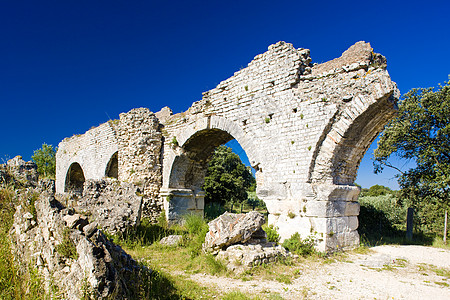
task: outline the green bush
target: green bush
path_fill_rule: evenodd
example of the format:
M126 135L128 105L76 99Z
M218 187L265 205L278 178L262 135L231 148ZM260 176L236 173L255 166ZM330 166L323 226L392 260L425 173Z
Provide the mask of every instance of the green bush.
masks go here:
M360 197L359 200L361 206L359 218L359 229L360 233L365 233L369 234L377 232L384 234L393 234L400 230L406 230L406 221L407 207L401 204L395 196L391 194L387 194L374 197L370 196Z
M263 228L267 235L267 239L269 242L273 242L278 243L280 239L280 235L279 235L275 226L273 225L264 225Z
M221 262L223 261L218 260L212 255L206 255L206 262L209 268L210 273L213 275L219 274L223 273L227 271L227 268L224 263Z
M189 234L194 235L196 235L202 233L205 229L205 227L208 228L208 226L206 222L202 216L197 214L189 214L184 217L185 222L185 226Z
M285 248L291 252L302 256L307 256L316 253L315 248L314 248L316 244L316 240L314 236L309 236L304 239L302 239L299 233L295 233L295 234L290 237L290 238L285 240L282 245Z

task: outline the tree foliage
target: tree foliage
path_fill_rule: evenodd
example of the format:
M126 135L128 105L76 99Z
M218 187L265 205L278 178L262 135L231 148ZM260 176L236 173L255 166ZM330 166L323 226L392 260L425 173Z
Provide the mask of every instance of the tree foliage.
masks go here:
M40 149L35 150L32 159L38 167L38 173L44 177L49 178L54 178L56 170L56 152L57 148L51 145L47 145L45 142Z
M229 202L234 203L241 203L247 199L247 191L251 185L255 182L255 180L251 172L241 161L238 155L232 152L231 148L224 146L217 147L213 156L209 163L204 185L203 184L203 189L205 192L205 203L217 202L223 205L224 204Z
M450 187L450 87L448 81L444 86L440 85L437 89L432 88L422 89L414 89L408 92L400 103L398 115L387 125L381 136L375 154L374 168L376 172L381 172L385 166L395 167L388 162L389 157L394 154L401 158L415 161L417 166L399 175L399 184L402 189L402 194L417 203L426 199L432 199L445 205L449 205Z
M368 196L369 197L373 197L387 195L391 194L395 195L396 193L397 192L393 191L388 187L381 185L373 185L375 186L371 186L368 190L367 188L362 188L361 191L360 197L364 197Z

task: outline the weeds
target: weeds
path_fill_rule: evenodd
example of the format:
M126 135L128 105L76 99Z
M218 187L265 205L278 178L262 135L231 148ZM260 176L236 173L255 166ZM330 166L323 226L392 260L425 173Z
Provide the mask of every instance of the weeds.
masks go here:
M223 297L223 300L249 300L252 298L250 298L241 292L239 291L232 291L234 292L229 293Z
M74 260L78 259L78 255L75 244L74 243L70 237L70 233L71 231L70 229L66 227L63 232L63 241L59 244L56 247L56 251L61 255L64 257L74 259Z
M287 284L292 284L292 282L290 276L285 274L281 274L277 275L275 279L276 279L276 281Z
M12 225L14 212L17 199L15 197L14 186L4 186L0 188L0 217L2 221L0 224L0 299L45 299L46 297L43 285L42 280L34 266L25 269L26 273L21 272L15 265L15 259L12 253L9 231Z
M263 225L263 229L266 233L267 235L267 239L269 242L273 242L278 243L280 239L280 236L277 231L276 227L273 226L275 225Z
M304 239L303 240L299 234L300 233L295 233L295 234L290 237L292 238L287 239L283 242L282 246L287 249L291 252L302 256L312 255L312 254L316 253L315 247L316 241L316 240L313 236L309 236Z
M204 241L209 228L206 222L202 216L196 215L189 215L185 217L185 226L189 235L185 237L185 245L189 251L190 257L193 258L200 255L202 252L202 245Z

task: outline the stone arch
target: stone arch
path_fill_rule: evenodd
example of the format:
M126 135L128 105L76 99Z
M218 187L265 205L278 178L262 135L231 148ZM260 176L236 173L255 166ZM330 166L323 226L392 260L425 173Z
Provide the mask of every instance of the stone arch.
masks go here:
M246 153L252 165L256 162L255 155L249 149L252 141L241 129L232 122L223 118L215 116L210 116L199 120L183 129L176 138L179 144L168 160L169 164L167 165L169 172L166 176L164 186L161 190L161 196L165 202L165 208L169 222L180 218L179 216L186 213L203 213L204 203L204 193L201 189L207 169L207 164L213 153L216 147L226 143L231 140L236 139Z
M80 164L76 162L73 162L70 166L68 170L66 175L65 186L65 192L74 192L80 194L82 194L83 190L83 185L85 181L85 176L82 168Z
M205 166L212 155L216 147L226 143L234 138L228 132L217 129L206 129L198 131L194 134L182 145L183 153L175 158L173 163L169 181L169 188L185 188L195 190L200 190L202 185L206 170Z
M111 157L107 164L105 171L105 176L107 177L114 178L118 179L118 151L116 151Z
M174 166L183 160L182 156L186 154L185 152L186 147L190 148L192 147L187 145L194 145L193 141L200 136L206 137L207 136L219 138L218 133L214 133L215 129L225 133L224 136L225 143L230 140L236 139L246 153L252 167L258 169L259 161L255 145L251 136L246 133L243 129L234 122L219 116L208 116L186 125L182 129L177 132L175 132L171 135L178 141L178 147L169 151L165 151L164 158L163 179L163 183L162 187L166 189L174 184L169 182L175 178L174 170ZM219 144L207 150L213 150ZM203 151L205 155L208 151ZM167 139L172 141L172 138Z
M371 144L387 123L395 113L395 100L391 93L381 99L369 101L355 97L352 103L345 108L338 116L333 116L329 126L325 130L316 147L317 151L312 160L310 167L309 182L314 183L331 183L337 185L353 185L361 161L365 153Z

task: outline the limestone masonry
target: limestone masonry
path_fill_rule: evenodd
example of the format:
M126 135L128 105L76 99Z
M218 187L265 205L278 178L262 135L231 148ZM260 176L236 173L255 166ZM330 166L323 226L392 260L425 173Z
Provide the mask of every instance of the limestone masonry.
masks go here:
M283 240L298 231L304 237L313 234L320 238L319 250L326 251L352 247L359 243L358 226L359 204L357 200L360 191L354 184L360 162L371 143L395 113L399 91L386 70L386 60L381 54L376 54L368 43L358 42L343 53L341 57L322 64L312 64L309 49L295 49L291 43L279 42L268 47L268 51L255 57L246 67L207 92L185 112L173 115L167 106L155 114L142 107L120 115L120 120L110 121L88 131L84 134L65 139L59 144L57 156L56 193L82 193L85 180L109 177L138 185L143 197L143 215L155 220L164 207L168 221L176 221L185 213L202 213L204 206L202 187L208 160L217 146L236 139L245 151L256 173L258 197L266 202L269 213L269 223L276 225Z

